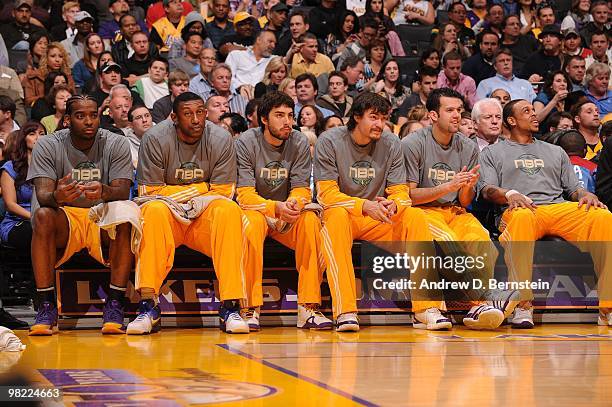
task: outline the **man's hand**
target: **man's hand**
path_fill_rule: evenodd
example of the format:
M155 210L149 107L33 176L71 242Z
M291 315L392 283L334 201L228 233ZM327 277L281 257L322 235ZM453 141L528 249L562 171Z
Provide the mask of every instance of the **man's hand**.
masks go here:
M366 200L363 205L362 212L364 215L369 216L373 219L380 221L384 223L393 224L390 218L391 216L388 208L379 201L374 201Z
M86 198L94 201L102 199L103 191L103 186L100 182L96 181L92 181L81 185L81 188Z
M528 79L529 82L533 84L533 83L540 82L544 79L539 75L537 74L532 74Z
M472 177L472 173L467 171L467 167L464 166L462 170L454 175L451 181L446 183L442 184L447 190L447 192L455 192L466 186Z
M245 85L240 86L239 91L240 95L244 97L247 100L252 100L254 97L254 88L253 86L248 84L243 84Z
M290 200L285 202L277 201L275 204L275 214L276 218L291 224L295 223L299 219L300 211L296 209L297 202L294 200Z
M520 193L515 193L510 195L507 195L508 207L509 210L513 210L521 208L530 209L533 213L537 207L533 202L533 201L524 195Z
M386 198L380 197L376 197L376 202L377 202L381 205L382 205L387 209L388 213L388 217L391 218L397 213L397 204L392 200Z
M56 189L53 193L53 197L59 206L60 205L71 202L80 197L83 191L81 186L79 185L77 181L71 179L73 175L69 174L59 180Z
M465 187L470 188L474 188L476 185L479 179L480 175L479 172L480 166L478 163L472 170L468 171L468 175L469 173L471 177L470 179L465 186Z
M579 201L578 203L578 207L581 208L582 206L586 206L584 211L590 211L588 210L592 207L596 208L607 209L607 206L600 201L599 200L596 195L593 194L587 191Z

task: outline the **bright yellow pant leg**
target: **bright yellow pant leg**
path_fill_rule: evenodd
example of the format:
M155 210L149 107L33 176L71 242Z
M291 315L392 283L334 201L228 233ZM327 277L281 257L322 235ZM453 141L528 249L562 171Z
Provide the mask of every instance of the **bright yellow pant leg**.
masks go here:
M163 203L159 201L153 201L144 205L141 209L143 221L143 235L140 246L139 254L136 260L136 274L135 285L136 289L147 288L154 289L157 294L174 263L175 248L183 244L187 226L177 221L171 213L170 209Z
M214 268L219 284L219 291L218 295L220 300L243 299L247 298L245 287L245 274L243 268L243 254L246 250L247 245L242 214L244 214L235 202L223 199L218 199L211 202L205 211L195 220L189 226L186 233L184 243L187 247L200 252L212 258Z
M270 236L288 248L295 250L295 255L296 267L299 273L298 280L298 303L303 304L321 304L321 299L320 288L325 268L325 262L321 247L321 222L318 216L314 213L310 211L305 211L300 216L298 220L294 225L287 233L283 234L273 231L268 232Z
M246 306L251 307L255 307L263 305L262 281L263 265L263 251L265 239L268 234L268 226L265 217L261 212L249 210L244 210L243 213L248 221L246 231L247 247L244 256L245 287L247 294Z
M67 244L60 259L56 263L55 267L58 267L67 261L76 253L86 247L90 256L100 263L106 266L106 263L103 257L100 233L100 229L97 224L90 220L88 214L90 208L82 208L65 206L60 208L65 214L68 220L69 228L69 235Z

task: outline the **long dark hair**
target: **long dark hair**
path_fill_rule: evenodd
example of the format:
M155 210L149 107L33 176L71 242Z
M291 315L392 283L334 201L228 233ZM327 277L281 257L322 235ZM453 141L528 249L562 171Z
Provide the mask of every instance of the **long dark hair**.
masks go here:
M343 10L338 19L337 24L336 39L343 41L347 39L351 34L357 34L359 31L359 19L354 11L350 10ZM343 27L345 19L350 15L354 17L354 24L353 31L346 35L343 31Z
M389 63L393 62L397 64L398 70L398 78L395 84L395 94L392 96L401 96L403 92L403 86L401 80L401 71L399 65L395 59L391 58L384 62L381 67L376 79L376 82L380 81L385 79L385 70Z
M27 135L41 128L44 132L44 127L39 122L29 121L18 131L16 133L16 137L14 141L14 148L10 158L11 158L15 172L17 175L15 179L15 184L16 188L26 183L26 179L28 170L28 160Z
M543 86L543 90L548 97L551 98L557 93L552 89L552 87L554 80L557 75L562 75L567 83L568 92L571 92L572 86L571 79L567 73L561 70L556 70L547 75Z
M61 76L63 76L65 80L67 85L68 85L68 78L66 74L62 72L57 72L53 71L55 72L49 72L44 81L44 91L45 95L48 95L53 87L56 77Z
M304 109L308 107L313 109L316 119L314 129L316 136L320 135L323 131L324 127L324 118L321 112L316 106L312 105L305 105L299 110L297 121L300 128L302 125L302 113Z

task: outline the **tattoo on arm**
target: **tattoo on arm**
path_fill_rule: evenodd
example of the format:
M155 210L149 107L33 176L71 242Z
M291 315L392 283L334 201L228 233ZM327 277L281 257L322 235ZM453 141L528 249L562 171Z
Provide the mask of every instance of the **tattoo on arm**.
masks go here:
M55 180L48 178L40 177L34 179L33 184L34 182L35 191L37 199L41 207L51 207L56 208L59 206L53 194L55 192L57 183Z
M129 198L131 184L131 180L127 179L115 179L108 185L102 185L102 200L106 202L121 200L128 200Z

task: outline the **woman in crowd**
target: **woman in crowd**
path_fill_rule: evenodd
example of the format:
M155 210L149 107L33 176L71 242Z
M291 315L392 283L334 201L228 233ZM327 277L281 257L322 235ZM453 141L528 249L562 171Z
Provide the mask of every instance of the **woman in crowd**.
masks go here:
M2 190L2 198L6 205L7 214L0 224L0 240L20 249L29 250L32 235L30 207L33 187L32 183L26 181L27 174L33 148L39 138L45 134L44 127L38 122L28 122L17 133L14 144L14 150L11 155L11 160L7 161L1 168L0 183Z
M393 21L396 24L401 24L430 25L434 24L435 18L434 8L429 0L385 0L385 8L391 13L397 6L397 9Z
M278 87L278 91L286 93L288 95L297 103L297 96L295 84L295 80L291 78L285 78L280 84Z
M340 15L337 26L337 30L335 34L330 34L325 41L325 54L329 56L335 63L344 50L353 42L357 40L357 34L359 30L359 23L357 15L352 10L344 10Z
M42 58L46 53L49 42L49 38L46 34L37 32L31 35L28 39L29 46L28 63L28 69L30 68L35 69L39 68L40 62Z
M96 33L90 33L85 39L84 57L75 64L72 69L72 72L75 84L79 89L84 89L87 82L91 80L94 76L98 61L101 55L104 51L104 44L102 38Z
M419 67L413 76L415 79L411 85L411 89L413 93L418 93L420 88L418 80L420 70L425 66L431 67L433 69L437 72L439 72L441 67L441 53L437 49L433 48L429 48L423 52L420 58Z
M185 56L184 41L182 38L185 33L190 32L197 32L201 34L203 39L204 39L202 48L214 48L211 40L205 28L205 22L202 16L197 11L191 11L185 18L185 23L183 28L181 31L181 36L177 38L171 43L167 58L168 60Z
M33 106L35 101L45 96L44 91L44 83L47 76L52 72L62 72L67 78L70 89L74 92L74 83L69 65L68 54L60 44L56 42L52 42L47 48L45 55L40 59L40 65L38 69L28 69L26 76L22 83L25 95L25 103L27 107Z
M419 122L422 127L426 127L431 126L432 122L429 116L429 113L426 107L422 105L418 105L411 108L408 112L406 116L409 122L414 121Z
M451 51L456 51L461 55L463 60L470 56L468 49L464 45L459 42L457 30L452 23L447 23L442 25L438 34L433 42L433 47L442 55L443 55Z
M40 121L44 117L54 113L54 103L48 104L46 96L37 100L32 107L31 115L31 119L35 121ZM50 72L47 76L44 82L44 94L48 96L54 86L69 84L68 83L68 77L62 72Z
M572 6L570 11L566 17L562 20L561 27L562 31L572 28L579 32L588 22L592 21L592 17L590 13L591 0L572 0Z
M44 117L40 122L45 128L47 134L53 133L62 122L66 111L66 102L72 95L67 85L57 85L52 88L50 93L46 97L48 104L54 106L55 113Z
M344 124L342 118L337 115L334 114L324 119L324 123L323 127L324 131L328 130L335 127L343 126Z
M562 71L555 71L548 75L544 84L543 90L539 92L533 104L536 115L540 123L540 130L546 132L546 120L551 113L565 111L565 99L569 92L571 80L567 74Z
M256 85L254 94L255 98L259 98L269 92L276 91L283 80L288 77L288 66L283 61L283 57L273 57L266 67L263 80Z
M392 19L387 15L385 13L383 0L366 0L365 14L360 17L360 23L368 19L380 19L386 28L386 29L390 31L395 30L395 25Z
M323 116L319 109L311 105L307 105L303 106L298 115L297 122L300 129L303 133L309 132L313 132L317 137L322 133L324 120Z
M520 35L526 35L536 26L535 9L534 0L519 0L519 15L521 26Z
M393 123L397 123L397 116L398 110L404 101L410 94L410 89L401 83L401 74L396 60L390 59L383 64L376 79L377 79L374 91L386 98L390 102L392 107L391 120Z
M377 38L371 42L370 50L368 52L368 60L364 67L364 76L366 80L365 89L373 89L376 83L376 79L387 56L386 44L384 40Z

